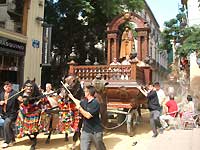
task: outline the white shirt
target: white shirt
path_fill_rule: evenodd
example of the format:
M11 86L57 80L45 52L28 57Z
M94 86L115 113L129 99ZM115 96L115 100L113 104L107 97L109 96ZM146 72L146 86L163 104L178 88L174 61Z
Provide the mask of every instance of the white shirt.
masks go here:
M42 94L46 95L51 94L55 94L53 90L47 91L49 92L46 91Z
M189 101L184 107L184 111L187 112L194 113L195 112L194 103L193 101Z
M130 65L132 64L128 61L130 60L124 60L122 63L122 65Z
M162 107L164 101L165 101L166 96L165 95L164 91L161 89L160 89L156 91L159 101L159 103Z
M117 62L113 62L109 65L121 65L121 63Z

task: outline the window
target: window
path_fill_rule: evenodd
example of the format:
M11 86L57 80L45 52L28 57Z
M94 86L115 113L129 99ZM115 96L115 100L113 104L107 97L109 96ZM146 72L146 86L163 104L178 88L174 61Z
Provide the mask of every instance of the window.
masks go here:
M5 28L5 22L0 21L0 26L1 28Z
M6 0L0 0L0 4L6 4Z

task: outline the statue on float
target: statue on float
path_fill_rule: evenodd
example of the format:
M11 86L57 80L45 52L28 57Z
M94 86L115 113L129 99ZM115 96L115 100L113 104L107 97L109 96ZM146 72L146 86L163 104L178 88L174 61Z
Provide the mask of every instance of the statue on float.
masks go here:
M120 54L120 58L127 57L125 56L130 55L131 52L132 54L132 50L134 47L134 38L131 28L128 26L126 26L121 38L121 43Z

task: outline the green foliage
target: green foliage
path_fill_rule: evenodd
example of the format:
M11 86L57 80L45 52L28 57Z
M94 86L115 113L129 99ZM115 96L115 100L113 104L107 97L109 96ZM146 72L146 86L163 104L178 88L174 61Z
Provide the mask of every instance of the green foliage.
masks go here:
M187 28L187 30L186 30L188 34L187 35L184 40L182 46L177 49L177 54L181 55L186 56L190 53L194 51L198 51L196 50L200 51L200 27L189 27L191 28Z
M182 43L186 37L187 37L190 32L191 31L186 28L185 29L186 23L185 24L186 16L186 15L183 8L180 8L180 10L179 14L177 14L176 18L171 19L168 21L164 22L165 28L161 34L161 36L163 40L159 46L160 49L163 50L167 50L168 52L172 50L172 46L171 41L175 41L177 43L183 44Z
M90 60L94 63L94 57L98 56L98 62L103 63L105 58L103 51L96 48L93 46L101 40L104 42L106 41L106 33L107 23L111 22L113 18L123 12L124 9L132 11L139 11L143 8L144 4L144 0L45 0L45 19L48 23L53 25L52 42L52 47L56 47L56 49L52 49L56 56L60 56L60 62L56 68L55 64L57 63L52 63L55 70L57 67L56 73L60 72L62 76L68 61L68 57L71 52L72 46L75 46L75 52L78 56L77 60L79 64L83 64L86 59L86 55L89 54L90 56ZM56 61L52 60L54 62Z
M171 40L174 40L175 43L179 43L180 45L176 50L176 54L180 55L181 56L186 56L190 53L192 52L200 49L200 28L198 27L187 27L185 22L184 22L186 19L186 14L184 13L184 9L181 8L179 14L177 14L176 18L172 19L167 22L165 22L165 28L161 35L163 39L162 43L160 46L161 49L168 50L168 52L172 50Z

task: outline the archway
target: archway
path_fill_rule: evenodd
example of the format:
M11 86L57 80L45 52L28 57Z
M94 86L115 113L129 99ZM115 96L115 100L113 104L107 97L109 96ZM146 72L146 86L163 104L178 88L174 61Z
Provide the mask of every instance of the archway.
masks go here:
M149 42L149 35L150 29L147 25L147 21L137 14L133 12L126 12L114 18L107 28L107 42L108 40L107 49L107 63L110 64L113 58L119 58L120 48L119 49L120 42L119 44L120 39L118 34L119 32L119 26L126 22L134 22L137 26L138 27L134 29L137 33L137 50L138 56L137 56L139 60L143 60L148 56Z

